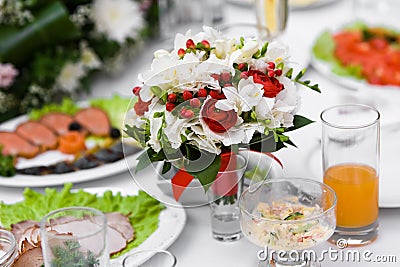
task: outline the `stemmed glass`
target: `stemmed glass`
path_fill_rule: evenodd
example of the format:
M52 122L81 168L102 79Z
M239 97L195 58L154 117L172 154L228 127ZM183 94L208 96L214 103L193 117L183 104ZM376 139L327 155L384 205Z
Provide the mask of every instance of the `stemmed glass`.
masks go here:
M263 38L261 39L276 39L283 33L286 28L289 10L288 5L288 0L255 0L255 8L257 24L258 31Z
M281 179L273 179L251 185L241 195L239 204L240 210L240 221L243 234L253 243L263 248L264 260L260 262L259 267L274 266L321 266L312 257L313 253L305 251L326 240L333 234L336 224L336 193L328 186L315 180L296 178L283 178Z

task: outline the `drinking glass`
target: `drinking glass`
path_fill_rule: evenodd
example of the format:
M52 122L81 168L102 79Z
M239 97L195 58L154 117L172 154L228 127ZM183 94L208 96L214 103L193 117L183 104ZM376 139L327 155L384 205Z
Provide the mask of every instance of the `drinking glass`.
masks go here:
M255 0L255 7L257 26L261 36L265 37L264 39L272 38L273 39L279 37L283 33L286 28L288 16L289 9L288 8L288 0ZM268 31L264 30L268 28Z
M336 195L332 188L325 184L310 179L294 178L283 178L279 179L272 179L252 185L244 191L240 198L240 221L242 232L251 242L264 249L259 251L258 256L260 260L259 267L271 266L320 266L316 258L312 258L312 254L308 254L306 250L326 240L333 234L336 223ZM263 253L263 258L259 257Z
M351 246L365 245L375 240L378 234L378 192L380 133L380 114L375 108L358 104L348 104L328 108L321 113L322 127L322 151L324 182L333 188L338 196L337 219L337 226L331 241L335 243L343 239Z
M0 266L7 267L12 266L13 263L18 253L18 250L16 241L14 235L10 232L6 230L2 229L0 229Z
M137 251L125 257L122 263L122 267L139 267L137 266L144 267L175 267L177 262L176 258L173 254L168 251L164 250L144 250L140 251Z
M98 267L109 266L109 256L107 238L107 223L106 216L101 212L92 208L80 207L70 207L56 210L46 215L40 222L41 239L45 266L71 266L79 263L83 266L94 266Z
M240 239L242 235L239 220L239 213L238 200L243 188L243 177L247 164L247 159L240 155L236 154L231 159L230 165L234 168L227 168L226 171L222 171L218 172L217 177L207 192L207 197L210 203L211 213L211 226L213 239L214 238L219 241L235 241Z

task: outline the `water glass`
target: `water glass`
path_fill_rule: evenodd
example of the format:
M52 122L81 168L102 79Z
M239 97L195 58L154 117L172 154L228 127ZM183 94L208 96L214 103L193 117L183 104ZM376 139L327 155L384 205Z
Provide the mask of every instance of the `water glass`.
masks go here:
M70 207L56 210L46 215L40 222L40 226L43 254L45 266L71 266L78 263L84 263L84 266L92 266L101 267L109 266L109 256L107 238L107 223L106 216L101 212L92 208L80 207Z
M14 235L10 232L6 230L2 229L0 229L0 266L7 267L12 266L13 263L18 253L17 244Z
M289 9L288 8L288 0L255 0L255 8L257 25L260 35L265 37L265 39L272 38L277 38L283 33L286 28L288 16Z
M137 266L144 267L175 267L177 262L176 258L173 254L168 251L164 250L144 250L140 251L137 251L125 257L122 263L122 267L139 267Z
M338 198L337 213L337 226L331 241L336 243L340 239L345 239L348 245L358 246L367 244L375 240L378 234L378 215L379 211L378 202L378 188L380 144L380 114L375 108L364 105L353 104L330 107L321 113L322 127L322 151L324 182L335 190Z
M214 238L219 241L234 241L239 240L242 236L239 219L239 210L238 201L243 189L243 177L247 165L247 161L243 156L235 154L234 159L234 168L227 168L227 170L218 172L216 179L208 190L207 193L207 197L210 204L211 212L211 226L213 239Z

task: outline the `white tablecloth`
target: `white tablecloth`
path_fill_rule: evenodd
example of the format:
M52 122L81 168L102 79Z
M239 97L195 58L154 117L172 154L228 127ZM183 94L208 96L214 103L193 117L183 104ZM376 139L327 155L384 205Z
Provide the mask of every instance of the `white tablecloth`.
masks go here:
M209 207L186 209L188 217L186 226L178 239L169 249L178 259L178 267L223 266L229 266L242 267L257 266L257 253L259 249L244 238L237 242L231 243L223 243L216 241L211 237L209 211ZM346 0L319 8L295 11L290 14L287 30L282 40L289 42L298 51L304 51L306 59L309 55L311 45L317 35L326 27L339 26L351 19L351 1ZM340 261L335 262L327 259L323 262L323 266L400 266L400 250L399 246L400 234L399 226L400 218L400 202L398 208L386 209L380 209L379 220L380 224L379 237L373 244L359 249L362 250L367 249L374 253L372 257L380 255L393 255L397 257L397 263L360 262L360 263ZM310 170L310 157L307 153L318 144L320 125L316 123L290 135L300 148L288 148L276 154L284 163L286 176L309 177L321 180L318 168ZM106 97L116 93L131 96L131 88L137 84L137 73L150 65L152 51L161 44L154 44L144 47L145 51L117 75L110 77L99 77L93 87L92 96ZM306 76L312 80L319 83L323 91L321 95L302 88L303 101L302 114L318 122L320 112L323 108L343 101L343 96L350 94L348 90L342 88L311 69ZM135 184L128 171L117 175L96 181L88 182L74 185L82 188L103 186L124 188L127 192ZM227 5L224 14L226 23L235 22L255 22L254 11L245 7ZM23 189L19 188L8 188L0 187L0 199L7 202L20 199ZM392 179L390 185L400 191L399 183ZM392 98L387 104L384 99L384 109L390 107L394 102ZM317 248L318 252L329 247L327 242ZM378 96L377 105L382 105ZM384 179L381 184L385 184Z

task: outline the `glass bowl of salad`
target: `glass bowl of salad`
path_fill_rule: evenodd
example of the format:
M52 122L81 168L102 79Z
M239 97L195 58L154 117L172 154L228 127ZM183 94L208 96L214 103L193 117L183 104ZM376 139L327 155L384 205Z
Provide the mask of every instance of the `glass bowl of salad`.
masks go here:
M281 178L268 180L250 185L241 195L239 204L240 210L240 220L242 232L251 242L264 249L257 254L260 260L260 266L319 266L315 259L309 258L313 255L307 252L307 250L322 242L326 241L334 232L336 224L336 206L337 200L335 192L327 185L310 179L294 178Z

